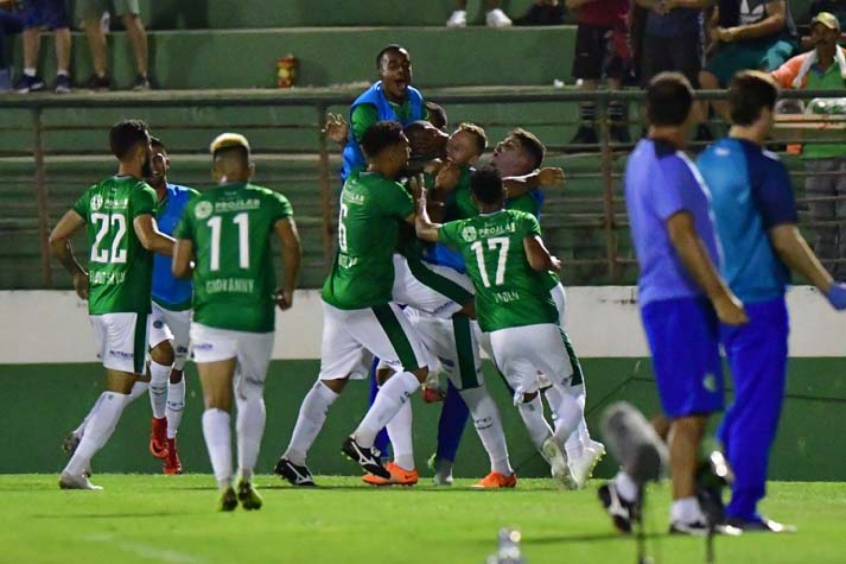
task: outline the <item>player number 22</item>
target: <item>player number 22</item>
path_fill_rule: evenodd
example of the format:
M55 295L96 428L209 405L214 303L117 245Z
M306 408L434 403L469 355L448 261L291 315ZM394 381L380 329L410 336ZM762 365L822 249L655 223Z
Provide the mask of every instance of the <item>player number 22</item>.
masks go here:
M239 268L248 270L250 262L249 235L249 216L245 211L236 215L231 221L238 226ZM211 230L211 244L210 271L218 271L220 268L220 255L221 231L223 218L220 216L215 216L208 220L207 224Z
M127 232L126 218L122 215L110 215L103 213L91 213L91 220L98 230L96 234L94 242L91 248L91 262L102 263L127 263L127 252L125 248L121 248L121 244ZM115 227L117 230L113 237L111 249L101 249L100 246L107 235L110 231L110 227Z
M498 261L495 274L494 285L498 286L504 283L506 264L510 241L507 237L496 237L487 239L487 246L489 250L494 251L499 247ZM481 241L477 241L470 247L476 254L477 262L483 284L486 288L491 287L490 279L485 265L483 245Z

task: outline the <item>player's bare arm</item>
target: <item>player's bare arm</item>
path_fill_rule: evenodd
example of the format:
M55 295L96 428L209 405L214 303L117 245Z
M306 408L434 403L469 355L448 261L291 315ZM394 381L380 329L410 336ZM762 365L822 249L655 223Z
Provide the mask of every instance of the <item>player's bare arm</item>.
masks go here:
M167 256L173 256L174 250L175 239L160 232L153 216L149 214L145 214L139 216L134 219L133 224L136 234L141 244L146 250Z
M293 304L294 294L298 279L300 269L302 252L300 239L294 219L291 217L275 222L274 229L281 244L281 256L284 267L284 279L282 287L278 289L275 299L278 306L281 310L288 310Z
M795 224L784 224L776 226L769 230L768 234L774 248L780 259L793 270L799 273L823 293L828 293L833 283L833 278L822 265L804 238Z
M85 221L75 210L69 210L60 220L51 233L49 239L50 252L52 257L60 262L73 278L73 282L77 295L84 300L88 300L89 286L88 275L75 258L70 242L70 238L77 231L85 225Z
M670 239L684 266L712 302L720 320L727 325L743 325L749 321L741 302L731 291L719 275L717 270L708 255L704 244L696 232L692 215L686 211L681 211L667 219L666 226Z
M503 182L508 192L509 199L517 198L524 195L532 190L539 188L549 188L565 184L565 175L563 169L556 167L545 167L522 176L503 177Z
M533 270L541 272L552 271L558 272L561 268L560 261L549 252L541 238L537 235L533 235L523 239L524 248L529 264Z
M414 225L417 237L424 241L431 242L439 242L439 236L438 232L441 226L440 224L432 223L427 208L427 190L425 186L414 178L410 182L415 198L417 209L417 213L406 218L406 221Z
M734 42L740 40L752 39L769 36L782 30L786 24L786 0L779 0L765 4L765 9L767 14L766 18L758 23L728 28L718 28L713 32L720 41L727 42Z
M189 279L193 276L194 264L194 246L192 241L187 239L177 239L173 246L173 250L172 272L175 277L181 279Z

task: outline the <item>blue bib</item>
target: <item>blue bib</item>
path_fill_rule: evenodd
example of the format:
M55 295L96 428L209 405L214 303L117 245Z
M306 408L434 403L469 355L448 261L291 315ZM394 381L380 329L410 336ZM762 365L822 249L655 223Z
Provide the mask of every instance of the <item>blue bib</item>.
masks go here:
M174 277L171 270L172 258L158 254L154 254L154 261L152 293L153 300L164 306L181 306L192 299L192 285L190 280L179 280ZM192 196L191 190L180 185L167 184L167 196L164 208L157 217L158 229L164 234L172 236L181 218L184 209Z

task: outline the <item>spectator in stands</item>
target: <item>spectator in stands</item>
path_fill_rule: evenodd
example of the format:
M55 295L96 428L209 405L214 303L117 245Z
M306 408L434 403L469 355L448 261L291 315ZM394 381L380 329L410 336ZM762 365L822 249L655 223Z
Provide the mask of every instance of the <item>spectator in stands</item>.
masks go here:
M702 89L714 89L725 88L737 72L744 70L760 70L770 72L774 71L791 57L798 47L796 31L788 0L703 0L703 3L717 3L717 8L710 32L712 42L711 51L704 70L700 73L699 82ZM727 102L713 102L713 107L727 122L730 118Z
M812 19L821 13L827 12L836 16L842 29L846 27L846 0L814 0L809 9L809 15ZM806 51L814 48L813 39L809 36L802 37L802 50ZM846 41L846 37L841 33L841 41Z
M10 62L7 58L6 49L6 38L11 35L20 33L23 29L23 22L15 12L15 8L13 0L0 0L0 92L5 92L11 90L12 86L11 81L12 73Z
M40 47L40 33L42 28L52 30L54 36L57 62L57 74L55 88L56 93L66 93L71 91L70 67L71 37L69 25L70 21L65 0L25 0L23 17L24 25L23 37L24 67L23 72L15 86L15 90L20 93L36 92L45 89L45 81L37 74L37 69Z
M846 222L846 144L842 143L826 144L809 144L803 147L802 156L806 169L811 174L805 178L805 188L808 196L812 199L809 206L813 221L829 223L816 227L815 253L823 260L846 259L846 223L842 226L832 225L835 221ZM835 15L822 11L811 22L811 33L814 49L791 59L774 72L773 76L782 88L843 91L846 86L846 50L837 45L841 35L841 26ZM837 277L846 276L846 264L840 263L833 274Z
M564 12L563 5L557 0L534 0L533 4L523 16L514 20L514 24L519 26L542 25L559 25L563 23L564 17Z
M698 2L685 2L685 0L636 0L637 6L646 10L640 61L640 79L645 88L655 75L667 71L675 71L684 75L695 88L698 83L699 75L701 70L703 53L702 30L703 14Z
M101 19L111 6L112 2L105 0L78 0L79 12L82 18L92 58L94 72L87 82L87 87L96 90L109 90L113 84L108 71L107 58L106 29L101 24ZM148 77L148 47L146 30L140 17L139 0L114 0L114 15L121 18L130 41L136 64L137 74L131 90L140 91L151 89Z
M566 0L566 8L577 13L578 23L576 39L576 52L572 75L581 81L581 89L595 91L604 77L610 90L620 89L630 61L628 42L627 21L630 8L630 0ZM600 140L596 128L596 105L590 102L580 104L581 125L570 142L571 145L595 145ZM608 109L608 116L611 121L611 137L613 141L625 143L630 141L623 102L611 102ZM584 150L574 146L569 152Z
M494 28L504 28L512 26L512 20L500 9L501 0L485 0L487 10L486 19L486 26ZM467 26L467 0L456 0L456 9L452 14L446 23L447 27L454 28L462 28Z

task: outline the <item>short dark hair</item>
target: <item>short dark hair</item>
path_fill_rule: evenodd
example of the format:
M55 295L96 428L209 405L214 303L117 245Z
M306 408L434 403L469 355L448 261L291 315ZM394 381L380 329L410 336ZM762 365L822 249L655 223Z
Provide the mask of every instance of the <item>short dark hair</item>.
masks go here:
M398 44L393 43L386 46L382 48L379 52L376 57L376 63L377 69L381 69L382 60L385 55L390 52L394 52L407 51L405 48Z
M766 108L773 112L779 93L778 87L771 75L758 71L744 71L736 75L730 82L728 96L732 123L742 126L750 126L760 118L762 110Z
M448 118L445 109L440 105L431 101L426 101L424 104L428 114L429 121L438 129L445 130L448 123Z
M403 134L403 129L400 123L393 121L381 121L368 128L362 137L361 144L363 151L367 157L371 158L375 157L385 149L401 142Z
M166 145L162 142L160 138L150 135L151 146L155 147L159 147L165 150L167 150L167 149Z
M470 185L471 191L478 201L485 204L495 204L501 202L504 198L504 189L501 175L497 169L491 165L487 165L473 172L470 179Z
M149 136L148 125L143 120L130 119L117 122L111 129L109 135L109 140L110 148L113 154L117 159L122 160L126 158L139 143L147 143Z
M646 94L646 109L648 118L651 125L659 127L674 127L681 126L688 119L693 103L693 89L688 79L680 73L674 72L662 72L655 76L649 83Z
M533 159L533 169L540 167L545 156L545 147L541 141L532 133L522 128L517 128L509 134L515 137L519 143L523 151L527 152Z

